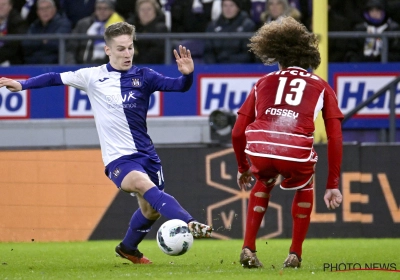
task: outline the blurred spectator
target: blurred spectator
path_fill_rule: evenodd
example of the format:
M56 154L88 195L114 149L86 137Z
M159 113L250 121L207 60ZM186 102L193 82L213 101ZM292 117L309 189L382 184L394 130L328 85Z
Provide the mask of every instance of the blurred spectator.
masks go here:
M389 12L389 16L395 21L400 23L400 0L388 0L387 3L387 9Z
M115 9L116 12L126 19L128 19L134 17L136 13L136 11L135 9L137 0L116 0ZM166 0L156 0L156 1L161 7L161 1L168 1ZM68 0L63 0L66 1Z
M38 0L13 0L13 8L18 11L21 15L22 19L24 19L29 25L33 23L38 17L36 12L37 8L37 4ZM57 11L60 15L62 14L62 10L60 2L61 1L65 2L66 0L54 0L55 6L56 4Z
M135 9L137 0L116 0L115 7L115 11L127 20L129 18L133 17L135 14Z
M205 41L204 56L204 62L209 64L214 63L249 63L254 61L248 49L247 45L249 41L248 39L209 39ZM225 32L251 32L255 31L255 23L250 18L247 12L241 10L241 0L222 0L222 12L219 18L215 21L210 22L207 28L206 32L214 33Z
M95 7L95 12L90 16L79 20L72 32L74 34L103 35L106 28L113 23L125 21L119 14L115 12L115 1L111 0L96 0ZM98 39L80 40L69 40L66 55L66 64L103 64L108 62L108 58L104 51L105 43L103 37Z
M268 23L275 20L281 16L290 16L294 18L296 20L300 22L301 20L301 15L300 11L293 7L289 5L288 1L286 0L268 0L265 12L261 14L261 19L263 23Z
M213 2L213 0L168 0L165 5L166 9L170 9L171 17L171 32L181 33L186 32L204 32L206 29L208 23L212 20L211 17Z
M249 13L250 17L254 22L258 28L262 26L265 22L265 19L262 19L261 16L268 8L268 4L269 0L242 0L242 10L243 10ZM312 0L287 0L287 4L290 10L299 11L299 19L301 16L301 22L308 27L310 22L309 17L311 16L312 8ZM221 0L214 0L214 3Z
M13 0L13 9L14 9L18 12L20 13L21 10L24 5L27 1L30 1L28 0Z
M356 25L354 31L363 31L369 34L380 34L387 31L399 31L400 29L399 24L391 19L388 15L384 0L368 0L363 14L364 22ZM352 39L348 45L349 50L347 54L347 60L351 62L380 62L381 59L383 43L381 38L370 37L368 38ZM400 61L400 41L397 37L388 39L388 61Z
M257 27L261 27L262 26L264 22L261 20L261 16L264 11L266 6L267 0L252 0L250 4L251 4L249 11L250 16L253 21L256 25Z
M366 0L353 0L349 1L337 0L338 3L333 3L334 1L332 3L332 8L338 13L344 16L350 23L352 30L355 26L355 25L364 21L363 14L363 10L365 6Z
M255 18L257 18L257 15L253 15L253 10L257 11L259 8L259 13L263 12L265 9L265 4L268 0L240 0L241 10L247 12L252 20L256 22ZM223 0L213 0L212 9L212 20L217 20L221 13L221 1ZM258 19L259 21L259 16Z
M70 21L73 29L76 25L79 20L92 15L95 9L95 4L96 0L62 0L61 6L61 10Z
M160 6L156 0L137 0L136 5L136 15L132 22L132 23L136 28L136 34L145 33L166 33L169 32L165 23L165 18L161 10ZM134 60L135 64L164 64L164 46L165 44L163 39L156 40L154 39L140 39L140 38L135 41L135 51Z
M301 15L301 18L300 20L310 31L311 29L312 15L312 11L313 7L312 6L313 0L288 0L289 5L299 11ZM328 0L329 3L330 0ZM341 1L343 0L338 0Z
M27 34L44 34L67 33L71 33L71 25L68 19L58 14L56 6L53 0L37 0L37 11L38 19L33 22L29 27ZM58 62L58 48L59 44L58 40L26 40L22 42L24 54L24 59L26 64L54 64Z
M0 66L6 66L18 64L22 64L23 62L22 48L20 42L21 41L1 41L1 36L9 35L14 34L25 34L27 30L27 25L25 21L23 21L18 12L12 9L12 0L0 0Z
M328 0L328 31L352 31L351 22L345 18L345 17L338 13L336 9L334 9L334 5L340 4L340 2L335 0ZM329 38L328 43L328 58L329 62L344 62L347 51L347 46L348 38Z

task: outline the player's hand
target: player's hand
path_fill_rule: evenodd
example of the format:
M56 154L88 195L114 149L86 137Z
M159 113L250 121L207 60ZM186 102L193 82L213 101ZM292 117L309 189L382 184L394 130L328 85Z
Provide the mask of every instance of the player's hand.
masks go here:
M18 82L12 79L7 78L3 77L1 77L0 80L0 88L2 87L6 87L9 91L13 92L17 92L22 90L22 85Z
M326 205L328 209L334 209L338 207L339 207L342 202L343 198L341 193L339 189L327 189L324 196L324 200Z
M252 178L252 174L250 170L248 170L242 173L238 172L237 175L237 181L238 185L241 190L247 190L247 189L252 187L251 182L251 181L255 180Z
M191 56L190 50L186 49L187 48L179 44L179 55L177 51L177 50L174 49L174 56L175 56L178 67L178 69L182 74L187 75L193 72L194 70L194 64L193 60Z

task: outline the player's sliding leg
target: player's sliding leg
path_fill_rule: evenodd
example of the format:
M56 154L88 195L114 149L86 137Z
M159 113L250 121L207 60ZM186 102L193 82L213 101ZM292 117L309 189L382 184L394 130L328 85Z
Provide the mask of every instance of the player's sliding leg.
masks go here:
M257 268L263 266L256 256L256 238L262 221L268 207L269 200L271 191L275 184L275 179L272 179L265 184L261 181L257 180L255 184L250 193L249 200L246 222L246 228L244 242L242 247L242 251L240 255L240 262L243 267L250 268Z
M313 179L309 184L303 188L296 191L293 201L292 206L292 217L293 221L292 238L292 243L289 251L289 255L282 265L285 267L300 267L301 265L302 245L305 239L310 223L310 216L312 211L313 203Z
M148 190L143 194L143 198L152 206L152 208L168 219L179 219L185 221L188 225L190 231L195 238L204 238L211 237L212 227L198 222L182 207L174 197L166 193L161 191L155 186Z

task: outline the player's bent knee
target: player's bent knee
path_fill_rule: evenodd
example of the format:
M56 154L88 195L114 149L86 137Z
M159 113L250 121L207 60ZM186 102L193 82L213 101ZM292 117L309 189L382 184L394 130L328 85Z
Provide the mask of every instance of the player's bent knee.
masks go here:
M147 174L137 171L132 171L126 175L121 184L121 189L127 192L135 192L143 195L147 190L154 186L154 184L150 179Z

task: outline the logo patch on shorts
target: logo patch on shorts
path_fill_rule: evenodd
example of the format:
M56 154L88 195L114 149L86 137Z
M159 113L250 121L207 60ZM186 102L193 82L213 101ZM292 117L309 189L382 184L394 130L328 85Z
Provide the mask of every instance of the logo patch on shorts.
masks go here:
M115 178L116 178L120 175L121 171L118 167L117 168L116 167L112 173Z

